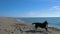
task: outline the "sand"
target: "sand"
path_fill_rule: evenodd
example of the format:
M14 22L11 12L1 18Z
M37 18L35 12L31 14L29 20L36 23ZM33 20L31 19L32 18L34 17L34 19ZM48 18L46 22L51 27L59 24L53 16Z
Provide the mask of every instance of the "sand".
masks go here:
M39 27L37 31L34 30L34 26L28 23L19 22L15 19L17 18L0 18L0 34L60 34L60 29L52 27L48 27L48 32L45 31L45 29L40 28Z

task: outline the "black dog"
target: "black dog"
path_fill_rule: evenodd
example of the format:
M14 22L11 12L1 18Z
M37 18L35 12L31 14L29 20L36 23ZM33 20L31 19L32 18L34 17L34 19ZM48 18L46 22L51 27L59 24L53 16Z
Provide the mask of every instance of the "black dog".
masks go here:
M44 28L46 29L47 32L48 30L47 31L48 23L46 20L44 23L40 23L38 22L32 23L32 25L35 24L35 29L39 28L37 27Z

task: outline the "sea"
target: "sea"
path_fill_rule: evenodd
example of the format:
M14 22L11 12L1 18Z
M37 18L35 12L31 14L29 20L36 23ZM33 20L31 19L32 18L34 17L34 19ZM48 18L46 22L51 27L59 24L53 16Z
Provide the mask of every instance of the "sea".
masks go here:
M27 23L39 22L42 23L45 21L49 22L48 23L48 26L51 27L59 28L60 30L60 17L23 17L25 18L21 17L23 18L17 18L18 22L19 20L24 22Z

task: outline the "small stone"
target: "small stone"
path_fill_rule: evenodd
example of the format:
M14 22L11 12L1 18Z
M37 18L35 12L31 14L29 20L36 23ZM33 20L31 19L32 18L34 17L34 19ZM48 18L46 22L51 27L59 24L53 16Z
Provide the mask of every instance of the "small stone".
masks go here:
M15 32L10 32L13 33Z

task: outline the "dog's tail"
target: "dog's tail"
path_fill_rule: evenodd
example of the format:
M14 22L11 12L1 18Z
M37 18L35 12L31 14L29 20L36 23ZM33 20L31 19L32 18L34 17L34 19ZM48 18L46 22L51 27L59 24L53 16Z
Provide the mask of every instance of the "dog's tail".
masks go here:
M35 23L32 23L33 26Z

